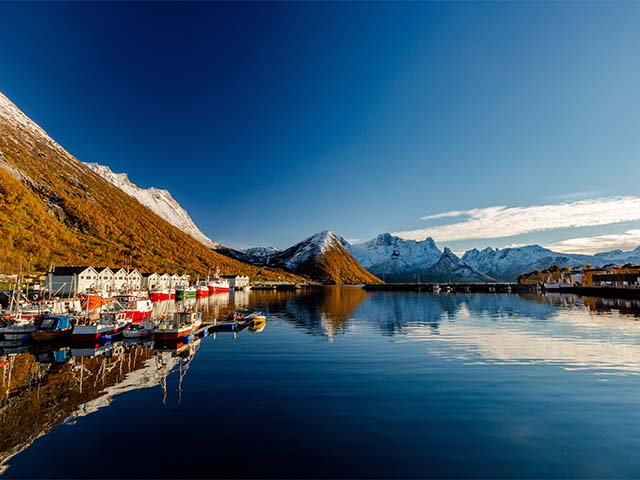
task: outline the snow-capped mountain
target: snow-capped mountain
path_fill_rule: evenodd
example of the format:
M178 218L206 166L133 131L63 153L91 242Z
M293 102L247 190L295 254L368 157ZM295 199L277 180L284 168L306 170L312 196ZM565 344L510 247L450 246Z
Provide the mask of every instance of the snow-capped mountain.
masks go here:
M326 283L346 283L350 284L363 283L377 283L381 281L363 268L344 247L340 237L329 231L322 231L283 251L268 257L270 266L279 266L295 273L306 275Z
M386 281L396 282L401 281L416 281L417 276L426 273L427 269L436 263L440 258L443 252L439 250L433 239L429 238L423 241L406 240L384 232L373 239L361 244L351 244L342 238L342 242L345 247L362 266L380 278L384 277Z
M516 281L517 277L521 274L544 269L554 265L565 267L580 267L586 264L597 266L602 265L603 261L589 255L565 254L555 252L537 245L532 245L514 248L495 249L488 247L482 250L474 249L467 251L462 257L462 261L479 271L499 280L506 281Z
M250 256L265 260L270 257L282 251L276 247L271 246L269 247L254 247L243 250L244 253Z
M598 253L593 256L598 260L607 264L613 263L611 264L621 265L629 263L640 264L640 246L635 249L630 251L615 250L607 252Z
M419 280L426 282L448 282L471 283L477 283L492 282L496 280L484 274L467 264L455 255L449 248L445 247L444 251L436 263L431 266Z
M84 163L96 173L153 211L165 220L194 238L209 248L218 248L220 245L209 238L197 227L192 219L185 209L174 199L169 191L153 187L147 188L142 188L130 181L126 173L115 173L107 166L103 166L96 163Z

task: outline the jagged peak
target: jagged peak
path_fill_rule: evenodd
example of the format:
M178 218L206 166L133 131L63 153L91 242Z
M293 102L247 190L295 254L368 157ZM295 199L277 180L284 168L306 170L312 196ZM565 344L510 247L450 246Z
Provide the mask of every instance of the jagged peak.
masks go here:
M444 247L443 253L442 256L445 257L445 256L456 260L459 260L459 257L448 247Z

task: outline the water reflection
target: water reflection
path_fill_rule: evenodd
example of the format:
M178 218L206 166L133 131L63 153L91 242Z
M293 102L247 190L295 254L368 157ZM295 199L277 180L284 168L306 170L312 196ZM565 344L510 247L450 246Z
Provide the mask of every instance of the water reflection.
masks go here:
M60 425L73 425L76 432L89 419L113 421L114 397L128 407L151 404L135 403L127 393L145 388L159 421L190 421L190 433L222 450L254 440L243 436L243 432L283 435L297 423L310 432L307 438L297 431L287 448L301 456L336 441L355 446L348 452L355 457L388 445L383 427L373 427L365 439L347 435L336 440L326 416L341 424L352 422L350 432L363 431L369 425L399 426L394 439L405 438L408 443L394 453L396 459L415 460L418 474L424 472L418 446L435 444L454 426L479 424L475 434L482 445L494 419L482 418L488 390L507 404L524 405L528 398L513 396L534 391L548 378L569 381L581 374L589 389L616 375L640 374L640 302L579 297L574 295L493 295L366 292L359 288L332 287L290 292L257 291L218 295L194 302L206 321L226 316L231 309L245 308L261 310L269 317L270 326L262 334L240 337L248 341L214 343L212 338L194 339L189 343L162 347L134 340L91 346L60 345L55 347L7 345L0 350L0 469L6 469L11 458ZM252 407L241 415L201 419L203 404L224 412L235 411L250 398ZM268 451L260 461L273 461L273 470L297 476L310 470L286 470L287 459L280 458L281 466ZM173 301L155 305L154 316L168 315L184 306ZM435 461L458 449L431 450ZM330 458L347 461L351 457L334 449ZM434 429L433 441L414 441ZM551 390L549 404L558 407L555 390ZM296 465L313 465L313 455ZM565 393L564 400L586 400ZM438 431L440 417L450 421ZM156 416L140 423L154 426ZM140 432L143 441L152 441L148 433ZM123 435L137 435L122 425ZM166 472L175 476L192 470ZM456 456L449 465L461 465ZM526 383L542 376L541 383ZM633 384L634 378L617 377ZM463 436L473 438L473 428ZM401 471L385 470L389 476ZM216 443L216 433L225 440ZM458 445L456 436L448 445ZM479 454L478 466L486 459ZM369 440L370 450L361 448ZM304 444L304 452L293 449ZM140 415L154 415L145 410ZM16 457L14 469L20 468Z
M159 388L158 399L166 404L171 394L166 382L170 375L177 374L176 402L180 403L183 392L183 380L200 346L202 338L194 337L185 342L162 345L154 344L153 340L128 339L111 343L90 345L17 345L6 342L0 347L0 473L5 471L11 458L25 449L37 439L61 424L73 425L79 419L110 405L114 397L133 390ZM184 302L165 301L154 304L154 317L169 315L191 303L202 311L206 322L226 316L229 310L248 306L248 292L235 292L231 294L214 295L202 300L188 300Z

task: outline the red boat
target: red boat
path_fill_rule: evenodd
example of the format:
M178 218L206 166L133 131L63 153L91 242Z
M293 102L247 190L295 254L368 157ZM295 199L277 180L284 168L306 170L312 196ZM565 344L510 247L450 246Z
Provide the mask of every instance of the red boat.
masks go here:
M150 291L149 295L151 302L156 302L168 300L171 298L170 290L168 289L158 289ZM174 294L174 299L175 297L175 292Z
M200 298L204 297L209 296L210 293L208 287L205 285L198 285L196 289L196 298Z
M122 310L124 313L126 318L135 323L141 322L147 318L151 317L153 309L152 302L150 299L140 294L125 294L116 296L116 300L122 305Z

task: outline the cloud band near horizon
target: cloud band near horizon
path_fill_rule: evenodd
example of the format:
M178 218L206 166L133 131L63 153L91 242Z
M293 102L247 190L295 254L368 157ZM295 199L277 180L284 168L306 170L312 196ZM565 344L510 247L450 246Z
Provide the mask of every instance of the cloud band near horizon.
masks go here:
M445 212L424 216L420 220L451 219L461 218L451 223L412 230L395 232L394 235L405 239L420 240L431 237L440 242L504 238L530 233L570 228L593 227L636 221L640 221L640 196L614 196L553 204L518 207L496 206L466 210Z

